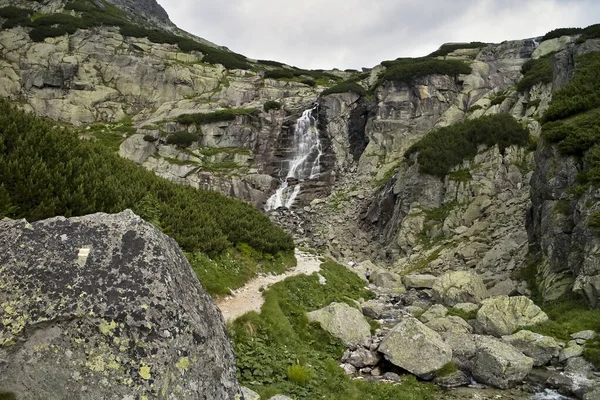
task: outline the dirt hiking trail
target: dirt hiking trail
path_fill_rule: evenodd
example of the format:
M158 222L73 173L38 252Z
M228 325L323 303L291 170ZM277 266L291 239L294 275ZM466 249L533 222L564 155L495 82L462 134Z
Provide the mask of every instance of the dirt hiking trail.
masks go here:
M295 249L295 254L297 261L297 266L280 275L272 275L258 276L239 289L234 290L232 295L220 299L216 302L218 307L221 311L226 322L234 320L240 316L250 311L259 311L264 302L264 299L260 290L261 286L265 289L271 285L292 276L303 274L309 275L320 270L320 265L322 262L318 260L318 256Z

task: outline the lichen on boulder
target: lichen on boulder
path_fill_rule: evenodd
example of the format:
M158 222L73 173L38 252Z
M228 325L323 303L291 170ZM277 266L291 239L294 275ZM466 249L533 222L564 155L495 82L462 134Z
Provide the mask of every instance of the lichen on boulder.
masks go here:
M114 215L100 213L76 218L58 217L30 224L23 220L0 220L0 360L0 392L13 393L19 399L70 398L74 399L129 398L169 398L176 393L178 399L232 399L241 392L235 374L234 357L222 318L212 299L206 294L175 241L128 210Z

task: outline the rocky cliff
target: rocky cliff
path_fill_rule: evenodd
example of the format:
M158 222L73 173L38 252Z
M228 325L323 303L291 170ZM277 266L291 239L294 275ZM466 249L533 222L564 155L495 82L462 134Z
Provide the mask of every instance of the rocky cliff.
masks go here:
M11 393L19 399L70 398L74 399L129 398L233 399L240 391L235 374L234 357L222 317L212 299L205 293L176 242L128 210L118 214L98 214L68 219L61 217L31 223L6 219L0 222L0 262L2 274L0 301L0 393Z
M575 285L595 304L599 284L595 259L596 239L584 223L593 212L594 187L576 200L566 194L580 168L576 159L559 154L553 145L537 139L541 132L540 122L556 90L566 85L574 74L577 55L598 50L598 39L578 40L578 35L509 41L498 44L452 45L422 59L389 61L361 73L334 71L307 71L270 61L250 60L174 29L163 10L153 1L113 1L127 21L136 21L135 15L147 16L166 32L178 35L161 37L119 23L81 27L67 34L35 41L31 37L31 25L13 24L0 31L0 95L16 101L37 114L80 127L81 137L109 143L119 154L172 181L239 197L261 208L284 180L290 167L294 126L304 110L315 107L322 149L320 173L303 182L292 210L275 210L271 215L296 232L298 240L341 258L359 255L404 271L417 270L440 272L455 269L475 269L486 277L488 287L503 282L531 260L528 255L542 255L538 278L546 299L556 298ZM485 116L509 114L529 130L532 140L528 145L481 146L476 156L465 160L443 177L421 173L417 156L407 160L403 154L430 131ZM0 5L15 4L84 19L86 9L69 2L43 2L38 5L4 0ZM536 80L526 71L549 68L552 77ZM568 218L557 217L554 211L558 202L573 211ZM399 77L399 71L416 71L425 62L428 72Z

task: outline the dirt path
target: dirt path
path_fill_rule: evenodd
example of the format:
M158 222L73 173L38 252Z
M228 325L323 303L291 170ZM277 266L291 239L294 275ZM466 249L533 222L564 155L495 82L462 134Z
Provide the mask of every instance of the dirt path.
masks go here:
M225 321L231 321L250 311L259 311L264 301L260 288L262 287L266 288L270 285L283 280L288 277L300 274L305 274L309 275L320 270L321 261L319 261L317 256L308 253L302 252L296 249L295 253L297 261L297 266L281 275L274 275L260 276L250 281L244 286L234 291L232 295L218 300L217 305L221 311Z

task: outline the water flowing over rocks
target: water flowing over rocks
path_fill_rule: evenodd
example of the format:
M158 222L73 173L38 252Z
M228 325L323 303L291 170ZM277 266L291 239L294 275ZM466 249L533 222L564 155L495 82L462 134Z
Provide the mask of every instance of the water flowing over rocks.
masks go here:
M0 255L2 293L0 299L0 392L10 392L23 399L70 398L116 398L169 396L172 392L182 399L232 399L240 391L235 374L234 356L222 318L212 299L204 291L175 241L127 210L118 214L98 214L68 219L59 217L33 223L5 219L0 222L0 247L5 250Z

